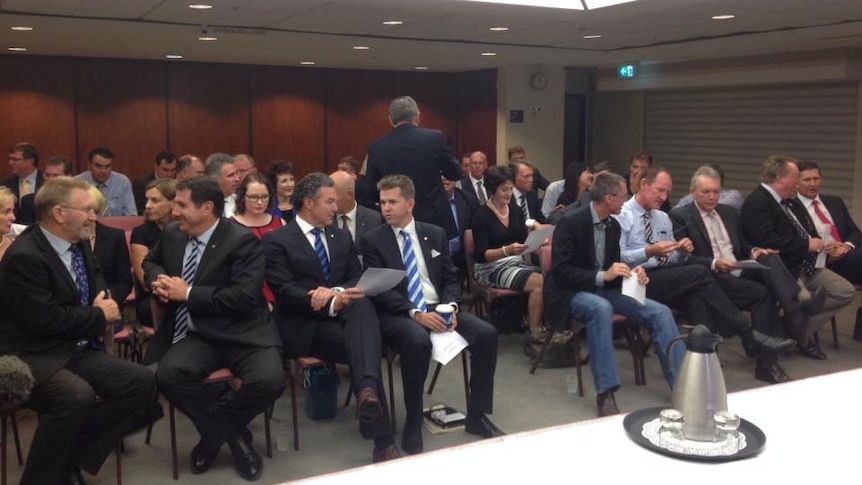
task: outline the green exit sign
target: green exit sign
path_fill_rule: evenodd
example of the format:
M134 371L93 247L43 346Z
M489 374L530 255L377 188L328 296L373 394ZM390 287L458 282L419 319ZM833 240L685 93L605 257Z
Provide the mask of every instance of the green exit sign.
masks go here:
M637 73L637 68L635 64L625 64L618 66L618 78L634 78Z

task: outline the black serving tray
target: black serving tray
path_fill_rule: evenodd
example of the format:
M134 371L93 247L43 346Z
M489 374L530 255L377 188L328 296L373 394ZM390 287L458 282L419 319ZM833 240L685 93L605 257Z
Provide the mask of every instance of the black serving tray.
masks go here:
M631 413L624 418L623 425L629 437L636 443L652 451L668 456L685 460L711 462L723 462L739 460L751 457L759 453L765 445L766 437L762 430L750 422L741 418L740 422L739 431L744 434L747 442L746 447L733 455L712 456L690 455L677 452L658 447L642 435L643 425L659 417L659 413L667 407L653 407Z

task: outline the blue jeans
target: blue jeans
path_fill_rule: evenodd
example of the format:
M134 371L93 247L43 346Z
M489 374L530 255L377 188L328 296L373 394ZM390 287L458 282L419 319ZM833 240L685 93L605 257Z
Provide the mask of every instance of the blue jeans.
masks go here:
M582 292L576 293L570 303L570 311L573 317L585 322L592 374L597 393L615 390L620 386L613 346L613 313L619 313L637 325L645 325L649 330L656 347L659 360L668 384L673 388L675 377L684 354L684 345L675 345L672 349L670 357L670 366L666 361L665 350L672 339L679 335L676 323L668 307L653 300L647 299L644 305L616 291L599 288L596 293Z

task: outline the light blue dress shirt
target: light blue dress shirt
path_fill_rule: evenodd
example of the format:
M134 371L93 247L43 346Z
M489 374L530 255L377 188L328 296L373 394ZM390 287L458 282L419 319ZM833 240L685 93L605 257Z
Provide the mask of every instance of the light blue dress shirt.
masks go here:
M113 216L134 215L138 214L130 181L125 175L112 171L105 183L96 182L93 178L89 170L75 176L97 187L103 193L106 198L109 209L109 215Z
M620 244L622 260L631 267L640 265L647 269L659 266L657 257L646 257L646 248L650 243L645 239L643 217L647 211L633 197L625 202L619 215L615 215L621 226L621 233ZM652 220L653 236L656 241L675 240L672 223L668 215L660 210L649 210ZM668 259L668 265L682 264L689 256L683 251L677 249Z

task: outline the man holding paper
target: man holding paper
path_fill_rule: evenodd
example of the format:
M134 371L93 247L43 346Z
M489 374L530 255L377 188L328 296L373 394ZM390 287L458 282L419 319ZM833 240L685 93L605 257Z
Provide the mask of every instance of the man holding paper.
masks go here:
M406 270L407 276L398 286L375 297L380 317L380 326L384 341L400 351L405 405L407 414L402 440L402 449L409 454L422 453L422 396L432 350L431 332L443 335L451 330L456 331L466 340L471 356L471 376L466 425L466 432L488 438L504 434L485 416L492 412L493 386L497 352L497 332L493 326L469 313L457 311L460 291L457 275L449 254L448 239L444 231L437 226L416 221L412 214L415 203L415 188L411 179L403 175L391 175L383 178L378 184L381 208L386 224L369 231L363 238L365 265L369 268L376 267ZM433 311L437 306L452 306L455 311L449 316Z
M684 351L684 346L677 345L671 348L670 362L665 361L667 344L679 334L673 317L668 307L651 299L645 299L643 303L621 293L622 281L627 278L636 278L641 285L650 281L642 267L631 268L620 260L620 224L609 215L619 213L627 195L625 180L617 174L603 173L596 176L590 191L591 203L568 213L560 219L553 237L551 271L545 282L546 323L558 329L567 329L570 316L585 322L590 359L590 366L597 394L597 407L599 417L620 413L615 402L614 393L620 386L613 346L613 313L619 313L638 325L644 325L650 330L666 380L672 388Z

